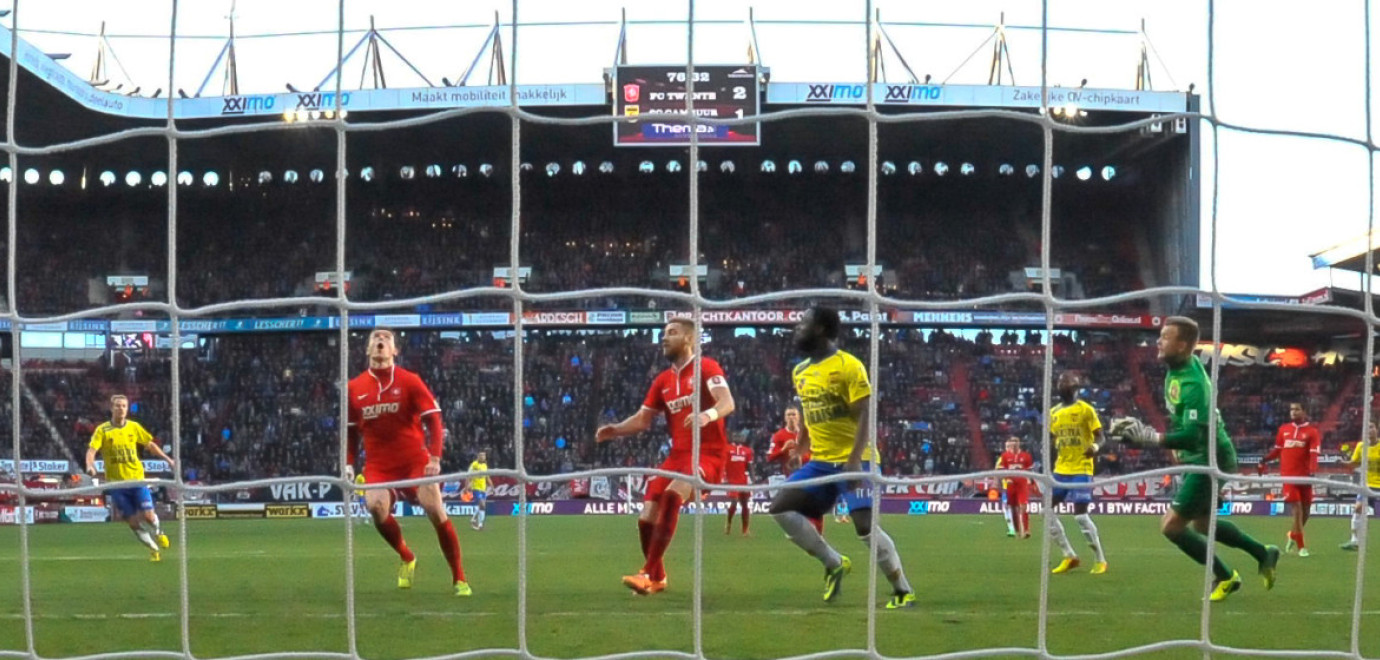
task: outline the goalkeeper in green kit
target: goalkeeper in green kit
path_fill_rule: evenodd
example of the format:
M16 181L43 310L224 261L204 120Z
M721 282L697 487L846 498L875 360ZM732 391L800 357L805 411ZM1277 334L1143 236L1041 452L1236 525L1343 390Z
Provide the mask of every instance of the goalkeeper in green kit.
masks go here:
M1158 444L1176 451L1179 462L1191 465L1209 465L1210 440L1215 441L1217 466L1225 474L1237 470L1237 455L1219 414L1215 430L1208 428L1212 385L1202 363L1194 353L1199 337L1199 327L1191 318L1168 317L1157 341L1158 357L1168 368L1165 384L1165 399L1172 427L1163 435L1139 419L1125 418L1114 420L1109 435L1135 444L1148 445ZM1216 477L1195 473L1185 475L1178 493L1161 522L1162 534L1200 565L1207 561L1207 536ZM1216 540L1226 546L1243 550L1255 559L1266 589L1273 588L1280 551L1276 546L1262 544L1225 519L1217 521ZM1242 587L1242 578L1216 554L1213 569L1215 578L1210 601L1220 602Z

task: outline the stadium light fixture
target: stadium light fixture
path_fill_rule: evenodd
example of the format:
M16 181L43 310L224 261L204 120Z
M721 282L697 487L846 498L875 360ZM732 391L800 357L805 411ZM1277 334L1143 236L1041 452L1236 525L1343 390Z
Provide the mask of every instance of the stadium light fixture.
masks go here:
M273 180L273 176L271 172L265 171L260 171L257 177L257 180L260 185L265 185L271 183Z
M879 168L882 175L889 176L894 175L896 171L896 167L894 163L890 161L884 161Z
M707 172L709 168L708 164L703 160L698 160L696 164L696 171L702 173Z
M41 176L38 170L33 168L27 168L24 173L23 178L26 183L31 185L36 184L41 180Z
M1034 164L1028 164L1025 169L1025 173L1028 178L1034 178L1039 175L1040 169L1038 165Z
M949 171L949 166L944 161L940 161L935 164L934 168L935 174L942 177L946 175Z
M760 171L764 173L772 173L776 172L776 166L773 160L764 160L760 167Z
M827 174L830 168L827 162L822 160L816 162L813 167L815 172L821 174Z
M178 185L189 186L194 182L194 175L189 171L180 171L175 178Z
M4 167L0 167L0 182L11 182L13 177L11 168L6 166Z
M429 164L425 170L425 176L428 178L439 178L443 172L441 166L438 164Z
M972 176L976 171L975 166L971 163L965 162L960 165L960 174L964 176Z
M789 174L797 174L803 172L803 167L798 160L789 160L787 168Z
M208 171L203 176L202 180L204 185L208 187L216 187L219 183L220 179L217 173L213 171Z
M458 178L468 178L468 168L463 164L457 164L451 168L451 172Z
M610 174L614 172L615 168L614 164L610 161L602 161L598 167L598 171L603 174Z
M298 173L294 170L286 170L283 175L283 179L285 183L294 184L298 182L299 178Z
M1103 167L1101 171L1101 176L1104 181L1109 181L1116 176L1117 172L1113 166L1108 165Z
M1007 163L1003 163L999 165L998 172L999 176L1012 176L1015 172L1014 168L1011 164Z
M400 168L399 173L400 178L404 180L411 180L415 179L415 167L408 165Z
M309 178L311 182L316 183L322 183L324 180L324 172L320 169L314 169L309 172Z
M856 170L856 166L853 161L847 161L847 160L840 164L840 172L847 174L853 174Z
M530 162L522 162L519 167L519 171L525 173L533 171L534 167Z
M142 181L142 175L136 171L131 171L126 174L125 181L129 187L134 187L139 185Z
M166 173L159 171L155 171L150 178L150 182L156 187L162 187L166 185L168 179Z
M111 186L116 182L117 178L114 172L109 170L101 172L99 179L103 186ZM10 179L6 175L5 180Z
M54 186L61 186L65 181L65 175L61 170L55 169L50 172L49 179L50 184Z
M724 160L726 161L722 161L719 168L722 173L728 174L732 174L736 172L736 167L733 161L729 160Z
M913 176L918 176L924 173L924 167L917 161L912 161L908 164L907 169L908 173Z
M655 168L654 164L650 161L645 160L640 162L639 167L639 173L649 174L653 172Z
M580 176L584 175L586 171L586 164L582 161L577 160L572 164L571 168L571 172L573 175Z
M1059 165L1055 165L1052 169L1051 173L1053 178L1057 179L1062 175L1064 171L1064 167Z
M490 164L486 163L482 163L479 168L479 173L483 176L487 178L493 175L494 171L494 167Z
M670 160L666 165L666 171L670 173L679 173L681 170L681 164L675 160Z
M561 168L559 164L554 162L549 162L545 167L545 172L548 177L554 177L560 172Z
M1075 173L1077 178L1081 181L1087 181L1091 179L1093 174L1091 167L1087 166L1082 166Z
M361 179L366 182L372 182L375 177L375 169L371 166L367 166L361 169L360 175Z

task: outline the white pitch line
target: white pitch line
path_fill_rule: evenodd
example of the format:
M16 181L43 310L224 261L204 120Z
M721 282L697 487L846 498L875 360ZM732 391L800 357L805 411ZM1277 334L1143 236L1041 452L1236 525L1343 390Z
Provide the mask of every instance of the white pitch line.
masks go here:
M124 620L169 619L180 615L176 612L134 612L129 613L50 614L36 613L33 618L40 620ZM529 613L529 618L554 617L624 617L628 618L649 617L689 617L690 611L665 611L647 612L625 611L594 612L583 610ZM707 611L705 616L746 615L806 616L820 614L838 614L841 608L817 608L813 609L770 609ZM510 616L516 613L506 610L501 612L491 611L409 611L408 616L428 618L460 618ZM988 613L977 613L969 611L936 611L919 608L915 611L924 616L945 617L1036 616L1034 611L1007 611ZM191 618L222 619L282 618L279 613L257 612L191 612ZM1094 617L1106 616L1110 612L1103 610L1067 610L1049 612L1051 616ZM346 617L344 613L295 613L293 618L334 620ZM1305 613L1310 616L1352 616L1351 610L1326 610ZM358 612L356 619L394 619L398 614ZM1165 612L1135 611L1115 614L1141 617L1164 616ZM1216 616L1259 616L1256 612L1228 611L1213 614ZM0 615L2 620L23 620L23 614L12 613ZM1380 616L1380 610L1362 610L1362 616Z

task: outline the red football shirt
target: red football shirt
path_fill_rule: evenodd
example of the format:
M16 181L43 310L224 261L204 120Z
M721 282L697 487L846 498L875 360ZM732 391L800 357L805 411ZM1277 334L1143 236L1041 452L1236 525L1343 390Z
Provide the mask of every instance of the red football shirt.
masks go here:
M1311 477L1316 469L1320 449L1321 437L1319 430L1308 422L1301 424L1290 422L1281 426L1277 432L1276 447L1268 456L1267 461L1277 455L1280 460L1280 476Z
M1031 454L1025 451L1015 452L1006 451L999 457L998 468L1002 469L1021 470L1030 470L1033 466L1033 458ZM1029 484L1029 480L1024 478L1012 478L1008 480L1008 487L1024 487Z
M366 461L376 467L385 468L410 465L428 460L432 454L440 456L441 446L427 448L421 417L441 412L437 400L417 374L397 366L387 370L367 370L349 382L349 424L359 430L363 436Z
M744 444L734 444L729 446L727 464L724 483L735 485L745 485L750 483L748 472L754 457L753 449Z
M673 366L660 373L653 381L643 403L643 407L665 414L672 442L671 455L691 453L693 446L693 430L684 423L694 412L694 396L698 390L700 401L700 413L714 407L714 400L709 389L728 386L723 370L715 360L706 357L702 359L701 372L701 387L696 388L694 380L694 360L689 361L679 369ZM701 456L723 456L728 452L724 420L719 419L702 428L700 432Z
M783 428L774 433L771 439L772 444L767 457L768 461L780 463L781 470L785 476L789 476L792 471L789 465L791 456L784 450L787 443L798 440L798 432L793 432L785 428ZM801 456L802 465L810 460L810 451L805 447Z

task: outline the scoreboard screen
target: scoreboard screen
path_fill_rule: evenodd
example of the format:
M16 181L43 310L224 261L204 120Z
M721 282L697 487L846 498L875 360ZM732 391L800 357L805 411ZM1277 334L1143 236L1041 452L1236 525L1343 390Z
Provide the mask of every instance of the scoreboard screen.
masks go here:
M637 121L614 123L614 141L616 146L680 146L690 144L690 130L698 130L699 144L716 146L733 145L755 146L760 144L758 123L731 125L699 125L693 128L686 123L658 121L658 115L687 115L686 102L687 73L684 66L620 66L615 68L614 115L622 117L637 117ZM759 80L756 66L708 65L694 68L694 110L698 117L719 119L755 117L759 110Z

